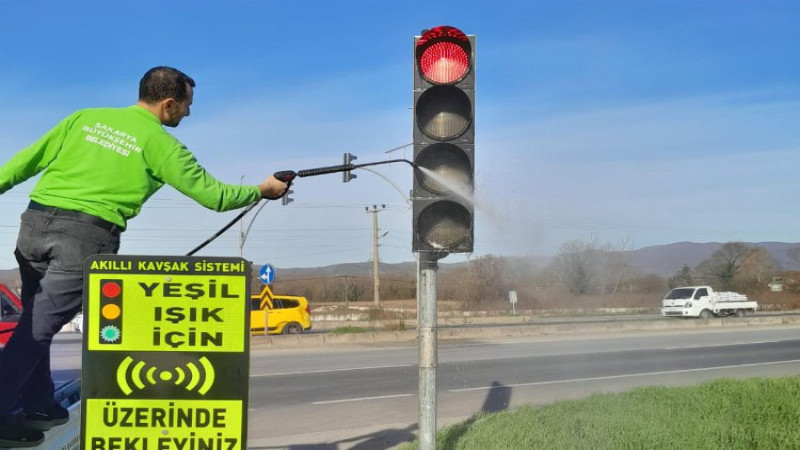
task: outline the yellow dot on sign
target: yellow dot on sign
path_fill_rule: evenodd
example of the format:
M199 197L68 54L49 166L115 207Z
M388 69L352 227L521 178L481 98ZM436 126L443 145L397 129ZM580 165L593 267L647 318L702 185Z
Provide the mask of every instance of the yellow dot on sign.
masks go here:
M168 381L172 378L173 374L171 372L167 371L163 371L160 373L160 377L162 381Z
M111 320L115 319L119 317L121 312L119 306L114 304L108 304L103 307L101 313L104 318Z

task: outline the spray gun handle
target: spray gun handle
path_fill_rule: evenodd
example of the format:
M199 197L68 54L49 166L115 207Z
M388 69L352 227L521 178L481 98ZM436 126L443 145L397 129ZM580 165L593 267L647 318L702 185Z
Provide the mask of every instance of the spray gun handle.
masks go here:
M279 180L284 182L289 183L294 180L294 179L297 175L297 173L291 170L287 170L283 171L280 171L273 174L273 176Z

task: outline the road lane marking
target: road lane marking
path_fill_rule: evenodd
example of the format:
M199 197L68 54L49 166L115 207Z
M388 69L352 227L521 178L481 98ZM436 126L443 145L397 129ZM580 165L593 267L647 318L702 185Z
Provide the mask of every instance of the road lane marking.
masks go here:
M417 395L415 394L395 394L391 395L368 397L354 398L334 400L328 401L322 401L312 402L313 405L332 404L339 403L352 402L372 400L376 400L394 398L407 397Z
M447 392L462 392L487 390L503 388L539 386L567 383L608 380L625 378L653 376L682 373L686 373L706 371L736 368L751 367L782 364L800 363L800 360L790 360L786 361L781 361L761 363L721 366L702 368L667 371L627 374L599 377L593 377L536 382L513 384L505 384L498 386L485 386L469 388L452 389Z
M775 343L780 343L785 341L783 340L770 340L766 341L746 342L725 344L709 345L704 345L700 344L692 345L681 346L671 347L665 347L661 349L663 350L693 349L698 348L714 348L721 347L738 346L754 344Z
M470 346L488 346L507 345L526 344L551 343L557 341L552 339L537 339L535 340L527 340L505 341L483 341L474 343L460 344L451 344L443 346L443 348L472 347Z
M329 369L306 371L284 372L278 373L256 374L251 375L250 378L267 377L278 376L295 375L336 372L355 371L362 370L381 369L388 368L411 367L416 365L408 364L399 364L397 365L390 365L372 366L348 368L333 369Z

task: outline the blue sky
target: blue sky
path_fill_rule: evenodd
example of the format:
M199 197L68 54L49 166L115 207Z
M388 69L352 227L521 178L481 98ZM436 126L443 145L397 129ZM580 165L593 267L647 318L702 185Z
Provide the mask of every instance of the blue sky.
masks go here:
M483 255L553 255L566 240L592 240L630 249L682 241L800 241L800 186L796 174L800 165L800 1L441 1L138 1L8 1L0 3L0 163L26 146L75 109L98 106L125 106L135 103L139 77L153 65L174 65L197 81L192 115L173 131L217 178L230 183L259 183L268 173L339 164L345 151L356 154L358 163L412 157L411 150L385 151L411 143L412 38L423 29L447 23L477 36L476 151L476 243L473 255L452 255L442 262L456 262ZM251 230L242 251L245 258L280 268L369 261L371 257L372 223L364 208L382 204L380 259L385 262L411 261L411 211L405 200L413 177L408 165L386 165L344 184L339 174L300 179L293 187L295 202L287 206L270 201L253 220L252 212L242 223ZM123 236L122 254L184 255L235 217L236 213L209 212L166 186L148 203ZM21 213L33 180L0 196L0 269L16 267L12 254ZM197 255L239 256L238 225Z

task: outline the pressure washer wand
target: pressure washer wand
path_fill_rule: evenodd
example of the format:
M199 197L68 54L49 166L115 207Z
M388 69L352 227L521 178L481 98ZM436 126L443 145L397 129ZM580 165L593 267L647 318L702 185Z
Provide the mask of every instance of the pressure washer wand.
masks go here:
M413 167L418 166L414 163L404 159L390 160L360 164L349 164L316 168L312 169L302 170L296 172L291 170L280 171L273 174L274 178L289 184L297 177L304 177L335 173L348 171L363 167L400 162L409 163ZM230 222L204 242L199 245L189 252L186 256L191 256L214 240L237 222L260 202L260 200L245 208Z
M383 161L360 164L351 164L331 166L302 170L296 172L289 170L276 172L273 176L278 179L285 182L290 182L297 177L304 177L343 172L365 167L400 162L404 162L416 167L414 163L405 159L395 159Z

